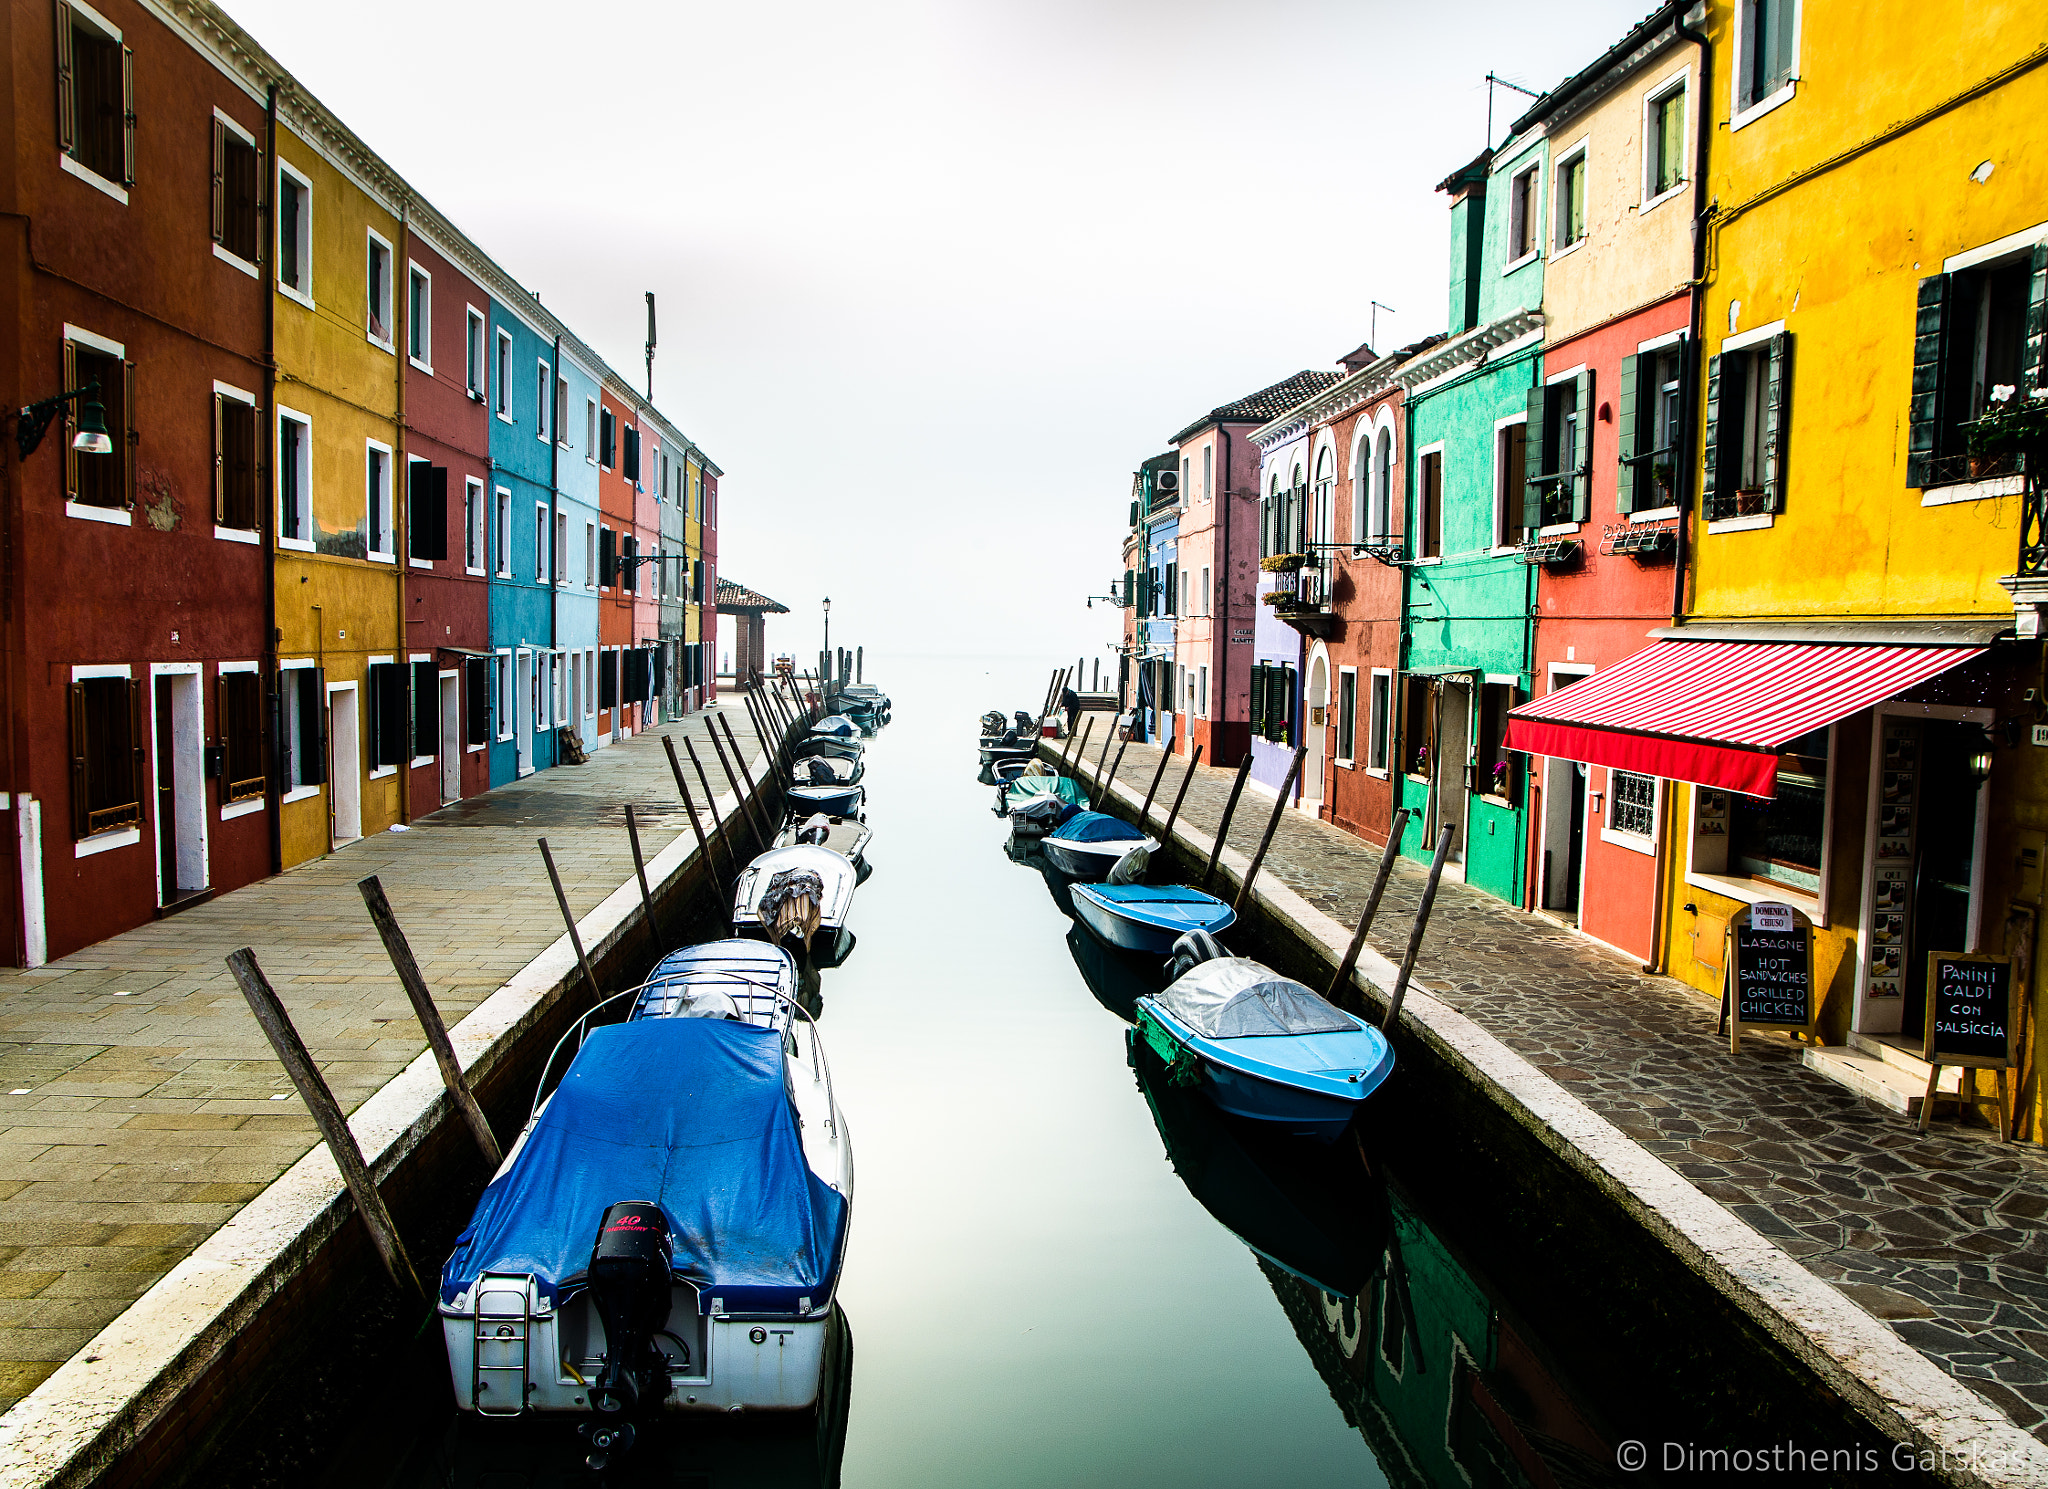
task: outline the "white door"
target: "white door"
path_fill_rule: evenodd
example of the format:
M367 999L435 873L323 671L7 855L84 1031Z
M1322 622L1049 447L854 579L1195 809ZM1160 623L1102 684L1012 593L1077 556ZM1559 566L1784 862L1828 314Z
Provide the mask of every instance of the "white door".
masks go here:
M354 683L329 686L329 767L331 826L332 838L336 845L354 841L362 835L361 789L362 777L357 688Z
M533 715L532 711L533 657L532 652L520 651L516 657L514 692L514 733L516 768L517 774L522 776L533 771L532 754Z
M1302 765L1302 809L1311 812L1319 810L1324 794L1324 755L1329 684L1327 658L1319 654L1313 659L1305 697L1303 729L1299 743L1308 746Z
M444 804L460 798L463 754L462 733L460 722L460 696L459 674L452 672L441 672L440 677L440 766L441 798Z

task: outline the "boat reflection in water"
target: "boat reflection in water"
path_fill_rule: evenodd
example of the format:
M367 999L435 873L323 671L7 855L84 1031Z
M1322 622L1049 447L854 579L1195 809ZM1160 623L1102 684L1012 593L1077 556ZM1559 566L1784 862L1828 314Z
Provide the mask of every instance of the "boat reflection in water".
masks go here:
M1172 1085L1166 1066L1142 1041L1132 1041L1133 1065L1174 1169L1199 1204L1248 1246L1344 1418L1364 1436L1390 1485L1454 1489L1520 1489L1621 1483L1611 1444L1591 1425L1530 1338L1517 1328L1402 1195L1376 1176L1355 1136L1329 1145L1277 1136L1220 1112L1193 1087Z
M1077 921L1069 929L1065 943L1086 986L1103 1007L1127 1024L1135 1021L1135 1001L1140 997L1160 992L1165 983L1163 959L1137 956L1107 946Z
M1057 908L1070 919L1075 918L1070 890L1076 880L1059 869L1042 850L1039 839L1018 837L1014 834L1004 840L1004 853L1014 863L1040 873Z
M797 1418L741 1417L708 1425L663 1418L644 1426L632 1452L601 1473L584 1465L589 1446L570 1424L536 1418L508 1421L454 1420L446 1432L418 1448L392 1486L448 1486L452 1489L603 1489L607 1486L687 1485L692 1489L837 1489L849 1418L854 1343L843 1311L835 1309L836 1340L828 1347L818 1409Z

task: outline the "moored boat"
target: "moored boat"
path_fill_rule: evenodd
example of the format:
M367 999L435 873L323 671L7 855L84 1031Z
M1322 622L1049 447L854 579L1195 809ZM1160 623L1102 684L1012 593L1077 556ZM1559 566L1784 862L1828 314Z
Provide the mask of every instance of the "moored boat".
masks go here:
M1161 845L1137 828L1113 816L1085 810L1066 819L1042 840L1046 856L1062 871L1082 882L1101 881L1127 854L1139 849L1148 855Z
M1196 963L1159 994L1138 1000L1138 1032L1184 1079L1197 1080L1210 1099L1228 1113L1266 1123L1290 1134L1333 1140L1393 1070L1394 1054L1381 1032L1294 981L1251 959L1223 956Z
M860 729L857 722L843 714L834 714L821 720L810 729L809 734L843 738L859 738Z
M1078 884L1071 891L1076 917L1105 942L1126 951L1166 954L1176 941L1191 930L1219 934L1235 922L1235 911L1224 900L1187 886L1155 886L1139 884Z
M794 938L806 951L821 937L829 949L845 926L860 873L852 862L830 848L803 841L761 853L741 872L734 886L732 915L735 933L759 935L779 946Z
M801 813L806 816L817 813L833 816L849 817L859 815L865 800L865 789L861 784L829 783L825 784L795 784L786 793L787 808L793 813Z

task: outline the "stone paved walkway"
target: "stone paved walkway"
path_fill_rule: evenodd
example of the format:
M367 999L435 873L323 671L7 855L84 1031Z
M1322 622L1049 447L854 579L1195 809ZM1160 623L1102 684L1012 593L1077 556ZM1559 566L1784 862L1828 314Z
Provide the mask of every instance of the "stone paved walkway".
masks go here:
M573 911L581 917L633 874L621 804L633 802L648 859L687 829L660 735L694 738L717 790L727 789L702 735L713 712L725 714L750 758L758 749L744 704L732 702L597 751L586 765L551 769L416 820L409 832L383 834L34 970L0 970L0 1410L12 1405L313 1146L315 1129L222 962L228 951L250 944L342 1105L351 1111L419 1055L425 1041L362 905L357 881L378 874L451 1026L562 935L562 924L534 839L548 837Z
M2043 1440L2048 1440L2048 1155L2033 1145L1999 1145L1986 1135L1942 1123L1925 1134L1801 1065L1799 1047L1775 1037L1747 1039L1736 1057L1716 1035L1717 1005L1676 980L1645 976L1603 948L1457 882L1442 884L1416 971L1421 981L1671 1166ZM1263 869L1344 925L1355 926L1379 859L1375 846L1292 810L1284 815ZM1371 940L1398 961L1427 871L1403 859L1391 881ZM1202 767L1188 791L1180 822L1208 838L1220 819L1234 772ZM1228 846L1250 854L1271 815L1274 798L1246 789L1226 837ZM1142 798L1160 758L1157 749L1133 744L1116 778ZM1151 819L1161 827L1186 765L1169 763Z

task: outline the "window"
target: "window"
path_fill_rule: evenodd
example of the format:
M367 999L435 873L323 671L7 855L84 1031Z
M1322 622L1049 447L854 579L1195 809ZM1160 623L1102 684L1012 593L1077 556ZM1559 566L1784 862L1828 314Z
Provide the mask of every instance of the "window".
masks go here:
M496 492L495 515L496 522L495 569L499 577L511 578L511 534L510 530L511 494L507 488L499 487Z
M597 711L597 651L593 648L585 651L583 655L584 683L584 717L593 718Z
M1617 472L1617 510L1624 513L1662 509L1676 504L1684 471L1687 369L1687 347L1681 342L1622 359L1617 414L1619 453Z
M626 480L638 487L641 476L641 435L636 426L626 426L624 430L624 462L622 474Z
M1387 771L1390 745L1392 682L1391 672L1376 669L1371 673L1369 701L1367 769L1383 774Z
M584 588L595 589L597 582L597 525L593 522L586 522L585 571Z
M1517 688L1514 684L1488 681L1480 686L1477 757L1474 768L1474 790L1504 801L1514 802L1519 794L1518 758L1506 746L1509 711L1516 702Z
M600 589L612 588L617 576L617 553L616 534L607 526L600 525L598 540L598 580Z
M1644 137L1644 197L1646 201L1659 198L1685 184L1686 146L1685 130L1687 86L1681 81L1669 89L1647 101Z
M1736 106L1738 111L1766 101L1792 81L1797 0L1739 0L1737 41L1739 57L1736 84Z
M1205 565L1200 571L1200 615L1207 616L1211 614L1211 568Z
M1164 567L1164 608L1163 613L1169 616L1176 616L1181 613L1181 586L1179 581L1177 564L1168 560Z
M372 230L367 233L366 277L366 314L368 339L389 351L392 346L392 258L390 245Z
M407 554L409 562L426 567L447 558L447 501L448 469L421 459L408 461Z
M534 559L534 575L536 583L547 584L549 577L549 552L551 523L547 503L537 503Z
M494 400L493 406L497 417L511 423L510 403L511 363L513 340L511 332L500 330L497 337Z
M395 559L395 546L392 522L392 497L389 449L374 442L366 442L366 540L368 556Z
M216 386L214 397L215 469L214 510L216 525L229 529L251 532L258 527L257 454L257 424L253 396Z
M586 400L586 434L585 443L586 461L595 464L597 457L598 440L599 408L595 400Z
M439 750L439 672L431 659L413 661L410 668L411 684L412 755L415 762L424 762L436 756Z
M1196 712L1199 717L1209 717L1209 695L1208 691L1209 668L1205 665L1197 668L1197 673L1195 681Z
M386 659L372 662L367 668L370 762L373 772L405 764L410 760L409 668Z
M1777 330L1748 345L1708 358L1705 436L1705 474L1702 504L1709 521L1776 513L1783 510L1785 486L1785 438L1789 417L1790 335Z
M485 361L485 321L481 313L471 307L467 312L465 346L465 384L468 395L475 401L483 402L487 375Z
M408 264L408 355L411 361L425 371L431 372L432 353L431 348L431 277L426 271Z
M1656 832L1657 780L1652 776L1611 768L1608 774L1609 799L1605 834L1613 836L1624 836L1653 842Z
M1214 454L1214 446L1204 445L1202 452L1203 469L1202 474L1201 499L1205 502L1211 501L1212 489Z
M1357 675L1355 669L1340 669L1339 676L1336 756L1340 763L1351 763L1355 757L1357 702Z
M552 386L551 367L547 361L541 359L537 365L535 392L535 408L537 437L544 443L550 439L550 419Z
M499 652L496 661L493 696L493 715L497 723L496 738L501 741L510 740L513 735L511 703L514 689L513 670L513 659L509 651Z
M639 589L639 565L636 561L639 555L639 541L635 535L622 535L616 564L618 575L618 587L624 592L637 593Z
M114 443L113 453L102 455L79 452L72 445L80 406L89 399L68 401L63 410L62 444L67 499L81 507L126 510L134 506L132 396L134 388L133 364L125 361L122 348L67 328L67 339L63 345L63 386L67 389L97 384L97 398L103 407L105 423Z
M1523 542L1527 534L1524 517L1527 500L1527 420L1523 418L1496 428L1496 546L1512 546Z
M1733 793L1699 792L1699 799L1717 795L1726 806L1727 874L1818 896L1822 869L1830 730L1823 728L1784 745L1779 755L1775 797L1765 798Z
M212 241L223 251L253 266L258 257L260 237L258 191L260 174L259 155L253 137L216 113L212 123L213 149L212 193Z
M1376 437L1375 478L1373 485L1373 518L1370 531L1382 542L1391 535L1392 494L1394 465L1392 432L1383 428Z
M486 549L486 520L483 483L473 478L467 478L465 482L464 507L465 535L465 570L473 574L484 573L484 557Z
M1555 245L1559 251L1574 246L1586 237L1585 195L1587 170L1587 151L1581 149L1557 165L1557 182L1554 198L1556 212Z
M309 662L300 665L282 664L279 676L280 700L280 775L287 800L312 794L327 780L326 699L324 672Z
M142 824L145 771L141 686L124 674L81 678L70 683L71 806L73 838L81 840L108 832L138 827Z
M135 125L132 50L123 46L121 33L69 4L58 3L56 14L57 84L60 148L65 159L105 182L123 187L133 186Z
M1510 263L1532 256L1537 251L1537 231L1538 179L1537 168L1533 165L1514 175L1511 181L1508 256Z
M1436 710L1432 678L1410 674L1403 678L1402 709L1404 768L1410 775L1425 779L1429 777L1434 762L1436 738Z
M1529 390L1525 434L1524 527L1544 528L1582 522L1590 517L1591 422L1593 383L1591 370L1581 369Z
M313 291L311 270L312 240L310 183L281 162L278 166L277 186L278 276L281 290L310 305Z
M568 569L569 517L567 513L558 511L555 515L555 546L551 571L558 585L568 584Z
M558 443L566 448L568 444L569 414L569 388L566 378L558 374L556 378L553 427Z
M1310 539L1313 546L1309 551L1319 560L1332 536L1331 529L1334 499L1335 472L1333 451L1326 446L1318 457L1316 465L1316 479Z
M1417 504L1417 527L1421 546L1417 557L1434 558L1442 555L1443 452L1439 449L1423 453L1419 458Z
M549 702L552 692L550 673L552 659L545 653L534 653L534 664L530 678L530 707L533 731L537 733L544 732L549 726Z
M311 522L310 461L311 451L310 424L304 417L280 408L278 415L277 495L278 501L278 530L280 543L308 548L312 546Z
M598 462L603 469L613 469L616 464L616 435L617 423L614 413L608 408L599 408L599 429Z
M1352 490L1350 520L1350 540L1354 553L1371 540L1373 504L1372 461L1373 442L1369 428L1354 448L1352 460Z
M2048 293L2048 244L2036 244L1998 258L1920 280L1919 286L1908 448L1907 485L1924 488L1980 478L2020 474L2017 457L1970 457L1963 424L1988 412L1998 387L2013 387L2019 397L2048 383L2039 318ZM2036 319L2031 342L2028 324L2030 308Z

